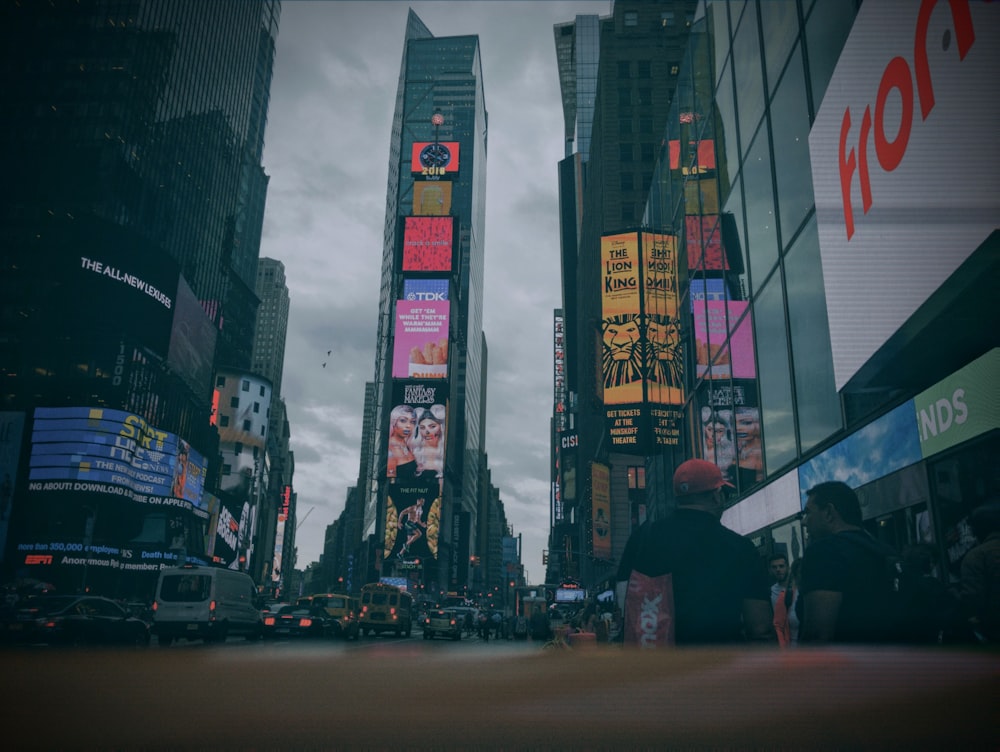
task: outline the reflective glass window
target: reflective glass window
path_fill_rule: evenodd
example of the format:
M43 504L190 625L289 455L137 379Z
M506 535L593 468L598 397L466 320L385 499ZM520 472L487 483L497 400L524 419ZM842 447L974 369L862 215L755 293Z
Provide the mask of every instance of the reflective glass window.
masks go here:
M733 70L736 87L736 98L739 127L744 143L748 142L763 115L765 103L761 62L761 56L755 10L752 5L744 15L733 41Z
M761 21L763 37L766 41L764 52L765 69L770 92L773 92L781 75L782 69L797 38L799 29L797 9L794 0L785 0L760 3Z
M779 212L783 238L786 243L794 234L814 202L808 139L810 126L804 74L800 51L796 49L771 106L770 118L774 151L774 160Z
M804 453L829 436L841 427L840 403L835 384L817 227L813 216L790 249L785 259L786 290L794 369L797 413L801 448Z
M744 213L742 193L742 179L738 178L734 187L723 208L723 214L731 215L732 222L723 221L723 240L731 268L739 273L740 295L733 295L734 299L746 299L746 293L749 289L745 271L747 267L746 252L747 247L744 220Z
M757 350L757 367L764 441L765 464L769 472L773 472L796 457L796 448L790 375L782 289L780 275L775 275L756 298L753 308Z
M716 122L716 157L718 161L718 172L720 183L720 193L725 198L728 194L731 186L730 182L733 175L737 173L739 168L739 154L736 127L736 112L732 89L731 67L727 64L716 91L715 105L718 115Z
M855 13L852 9L852 5L841 0L817 0L806 22L807 51L813 95L813 106L818 113L821 102L834 71L841 52L853 25Z
M762 283L776 263L778 256L777 238L772 187L770 151L767 140L766 129L762 129L749 151L743 167L743 178L747 226L747 252L750 262L751 281L756 286Z

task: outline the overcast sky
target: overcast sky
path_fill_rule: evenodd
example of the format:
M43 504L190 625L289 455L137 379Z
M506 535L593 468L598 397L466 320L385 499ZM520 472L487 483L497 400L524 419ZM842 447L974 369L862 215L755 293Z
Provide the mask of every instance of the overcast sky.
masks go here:
M549 516L549 421L552 410L552 310L561 306L556 168L563 153L563 125L553 27L580 14L609 14L610 1L451 0L430 2L285 0L282 9L263 162L270 179L261 254L284 262L291 301L282 393L288 407L298 500L298 569L320 559L325 529L343 511L347 488L358 481L365 382L373 380L390 134L408 8L412 8L436 37L479 34L489 134L486 204L484 326L489 352L486 452L509 522L523 541L522 559L531 582L543 580L542 550L547 547Z

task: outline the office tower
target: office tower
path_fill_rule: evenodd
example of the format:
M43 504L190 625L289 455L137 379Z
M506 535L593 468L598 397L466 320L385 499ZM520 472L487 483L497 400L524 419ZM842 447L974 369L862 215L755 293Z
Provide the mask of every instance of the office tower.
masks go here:
M268 379L271 383L275 394L281 394L281 387L290 303L284 265L281 261L264 257L258 262L255 292L260 301L257 313L251 363L253 372Z
M407 22L390 147L375 377L375 418L367 500L365 537L373 537L381 558L381 575L402 577L441 590L464 587L468 580L468 548L476 527L484 398L481 387L483 375L482 297L484 261L485 173L487 123L477 36L435 37L411 10Z
M110 592L149 595L144 580L164 561L205 558L219 473L218 435L209 422L215 364L249 368L257 300L254 285L267 178L260 163L280 5L272 1L247 2L65 2L4 4L0 71L7 107L0 121L9 188L1 198L0 363L4 376L3 407L19 434L35 436L8 468L14 489L3 571L47 579L73 591L84 584ZM27 541L44 541L43 550L18 549Z
M252 356L252 373L269 380L272 385L272 397L269 409L266 448L269 472L268 486L262 500L255 566L251 571L258 583L267 581L274 589L280 588L280 573L291 569L295 562L281 560L292 556L294 549L294 526L287 524L294 511L292 488L294 457L289 447L290 433L281 387L290 302L284 264L277 260L264 257L259 259L255 292L259 300Z
M553 517L547 580L581 579L591 584L612 575L633 515L644 514L644 446L614 447L606 432L616 419L606 416L602 386L593 364L601 362L601 239L606 234L639 230L667 115L677 84L677 75L696 3L686 0L664 2L616 2L609 17L578 16L574 22L554 26L563 103L566 156L559 165L563 319L560 323L564 337L566 402L553 418L553 497ZM612 487L627 489L628 503L611 505L610 536L594 534L606 521L598 519L598 505L593 504L592 490L603 468L609 468Z

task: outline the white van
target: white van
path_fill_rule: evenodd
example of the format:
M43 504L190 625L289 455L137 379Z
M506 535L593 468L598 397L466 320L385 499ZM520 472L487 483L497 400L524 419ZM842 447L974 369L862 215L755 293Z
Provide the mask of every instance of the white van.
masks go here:
M175 638L200 639L207 641L224 641L228 635L242 635L249 639L258 639L262 633L262 617L257 605L257 591L252 578L245 573L221 568L187 565L161 570L153 604L153 631L160 645L169 645Z

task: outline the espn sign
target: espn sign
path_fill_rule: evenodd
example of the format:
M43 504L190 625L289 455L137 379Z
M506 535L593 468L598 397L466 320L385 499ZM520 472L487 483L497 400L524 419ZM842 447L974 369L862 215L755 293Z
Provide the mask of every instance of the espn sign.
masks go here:
M825 94L809 139L817 220L837 387L841 389L996 228L1000 209L1000 142L995 133L1000 117L1000 103L991 86L1000 63L1000 3L934 0L911 2L864 0Z
M24 563L26 565L49 565L53 564L53 555L48 555L30 554L25 556Z

